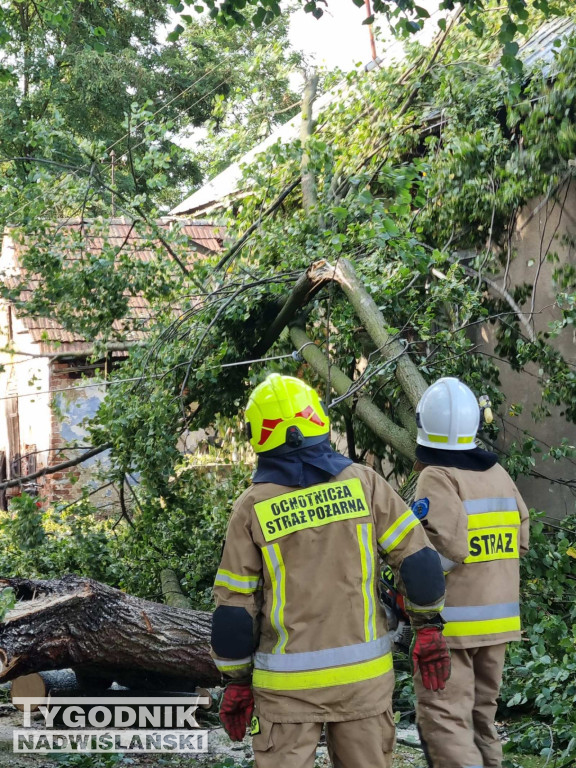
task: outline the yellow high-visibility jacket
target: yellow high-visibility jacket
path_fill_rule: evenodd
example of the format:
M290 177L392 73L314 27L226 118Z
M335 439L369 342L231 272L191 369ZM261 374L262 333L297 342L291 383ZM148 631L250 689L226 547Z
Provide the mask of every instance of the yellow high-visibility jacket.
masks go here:
M424 512L421 518L427 534L439 553L446 573L446 603L442 615L446 623L443 631L450 648L469 648L497 644L520 639L519 574L519 557L529 549L529 512L515 484L501 465L497 464L483 472L427 465L422 471L417 483L415 504Z
M442 609L445 587L439 557L430 545L420 523L390 486L372 469L352 464L329 482L301 489L266 483L252 485L236 502L229 524L223 554L214 589L217 608L214 617L213 658L224 675L240 678L251 675L258 714L273 722L303 722L353 720L381 713L390 707L393 684L392 657L384 612L377 599L378 551L400 575L400 589L407 593L409 611L422 623ZM249 648L245 641L247 614L255 641Z

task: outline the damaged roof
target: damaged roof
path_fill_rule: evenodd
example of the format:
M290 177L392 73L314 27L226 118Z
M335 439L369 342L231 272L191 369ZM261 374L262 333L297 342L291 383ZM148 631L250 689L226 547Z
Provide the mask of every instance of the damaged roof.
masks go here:
M95 253L101 250L105 241L108 246L117 247L119 253L144 263L153 261L156 257L154 249L161 245L160 241L138 230L138 223L122 219L112 219L104 223L104 234L101 221L91 235L92 221L69 220L58 226L59 230L70 233L84 229L84 245L86 250ZM78 356L87 355L94 345L78 334L65 329L55 318L27 316L12 308L25 331L29 334L33 343L38 345L38 355ZM156 223L160 231L172 231L177 228L179 236L178 255L183 262L190 264L200 256L221 252L224 233L223 228L205 222L165 219ZM151 311L146 299L140 295L128 295L129 312L125 320L114 322L112 328L116 336L126 340L127 345L145 340ZM21 255L28 244L13 238L9 229L4 233L0 263L0 273L8 287L16 287L22 278ZM27 289L21 292L20 299L25 301L31 297L39 278L35 276L28 280ZM68 250L63 261L72 262L80 258L79 252Z

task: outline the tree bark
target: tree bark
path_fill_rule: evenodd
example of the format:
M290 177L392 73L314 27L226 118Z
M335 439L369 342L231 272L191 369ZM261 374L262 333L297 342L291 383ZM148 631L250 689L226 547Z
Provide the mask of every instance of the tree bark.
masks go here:
M143 685L149 676L159 685L168 680L178 684L212 686L219 684L220 676L209 654L211 613L171 607L137 598L90 579L69 575L59 580L39 581L20 579L0 579L0 588L13 587L19 601L0 624L0 681L7 681L33 672L68 668L108 677L120 683L131 673Z
M161 570L160 575L162 591L165 603L169 606L188 610L192 609L191 601L184 593L181 588L178 578L174 570L167 568Z
M309 167L310 163L310 159L307 146L312 135L313 129L312 107L316 94L318 82L318 75L314 72L306 83L302 106L302 117L300 135L302 149L301 168L301 179L303 202L304 209L308 211L317 204L317 199L316 182L313 174Z
M399 426L390 419L365 395L360 395L356 401L354 413L359 418L385 443L389 445L410 460L415 460L415 442L406 429ZM327 359L320 349L313 343L301 328L294 326L290 330L290 336L296 348L302 349L301 354L320 376L326 380L330 379L331 385L338 394L343 395L347 393L354 383L346 374L333 364L329 368Z

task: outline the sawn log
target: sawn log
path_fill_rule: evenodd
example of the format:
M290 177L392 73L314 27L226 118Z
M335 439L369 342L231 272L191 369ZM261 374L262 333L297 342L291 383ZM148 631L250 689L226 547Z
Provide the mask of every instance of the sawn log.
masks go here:
M143 686L147 684L175 689L185 685L215 686L219 684L220 676L209 654L211 613L172 607L140 599L90 579L68 575L59 580L39 581L11 578L0 579L0 589L12 586L19 601L0 624L0 681L4 682L32 672L70 668L110 679L122 684Z

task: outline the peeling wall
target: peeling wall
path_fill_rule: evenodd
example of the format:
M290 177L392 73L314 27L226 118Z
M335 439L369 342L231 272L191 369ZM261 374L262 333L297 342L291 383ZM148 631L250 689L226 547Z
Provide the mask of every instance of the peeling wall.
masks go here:
M92 447L87 429L87 422L94 417L105 395L105 386L100 383L90 384L90 378L72 378L69 362L53 362L51 368L51 388L55 393L52 400L51 441L54 456L58 457L58 452L65 448L65 453L58 460L65 460L74 458ZM52 474L46 481L45 492L47 496L60 500L75 500L80 494L80 489L84 487L95 491L103 482L98 478L99 470L107 464L108 451L89 459L73 468ZM103 511L117 503L117 493L113 488L107 487L92 495L90 500ZM77 450L65 447L70 444L81 446Z

